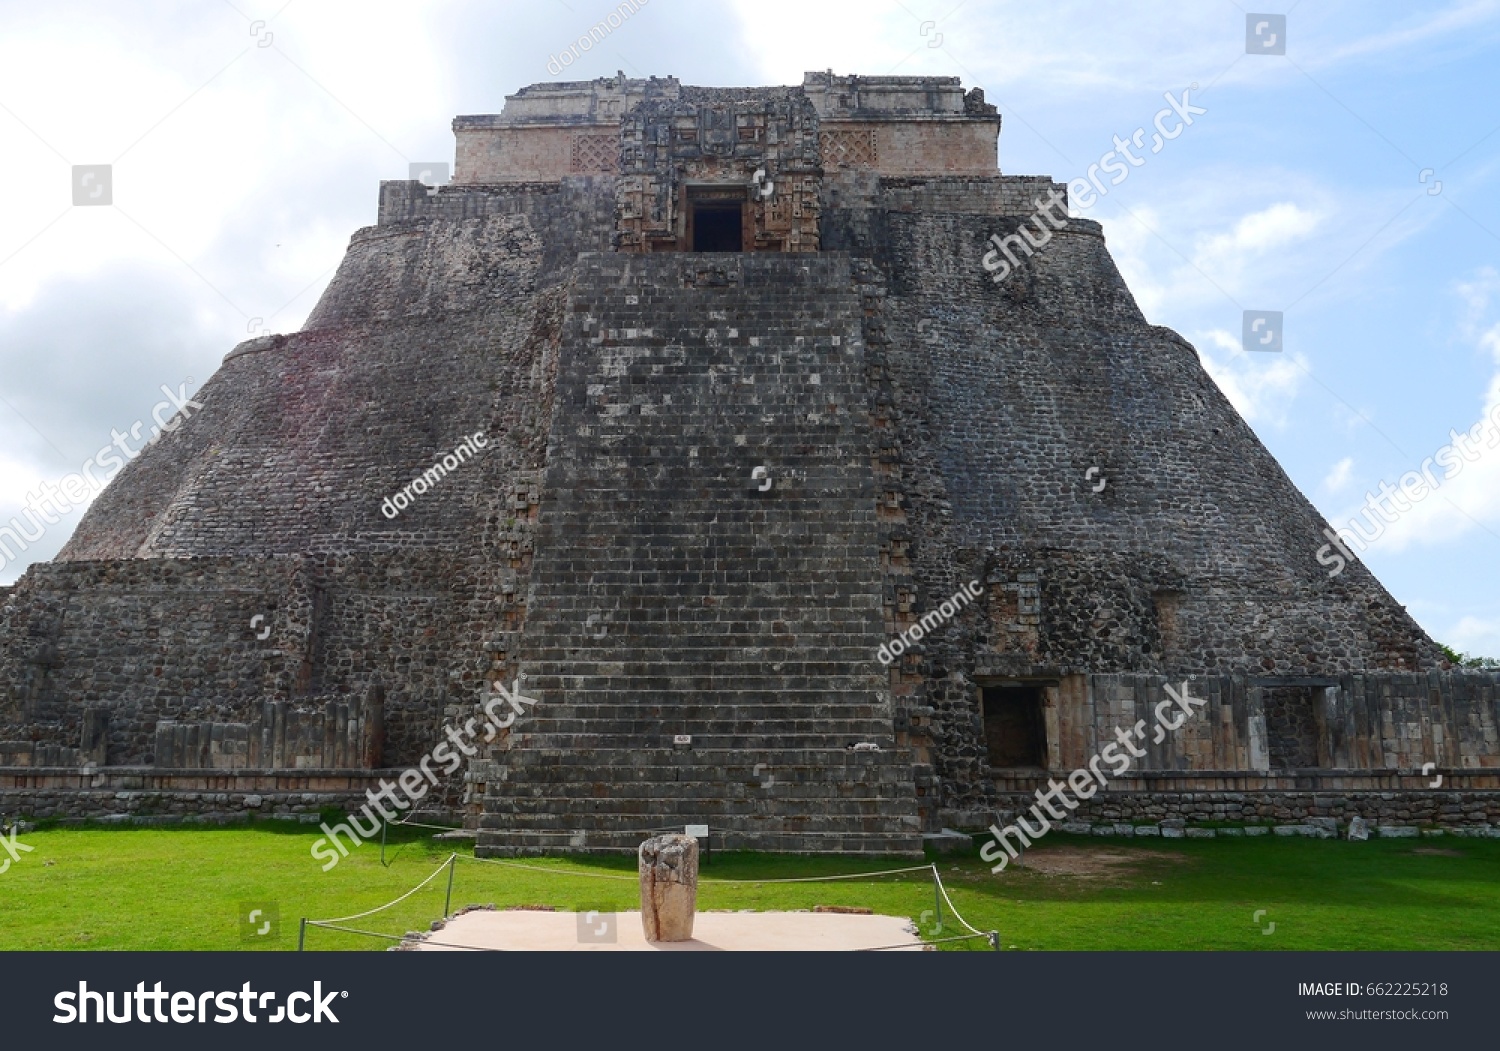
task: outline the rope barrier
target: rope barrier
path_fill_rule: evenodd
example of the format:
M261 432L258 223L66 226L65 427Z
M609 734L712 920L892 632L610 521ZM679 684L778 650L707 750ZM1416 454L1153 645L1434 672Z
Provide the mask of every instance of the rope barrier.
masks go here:
M700 879L699 885L726 884L774 884L833 881L866 878L930 870L930 866L915 866L901 869L812 877L766 879ZM555 875L574 876L636 882L639 875L619 875L561 870L490 858L483 858L458 855L459 859L495 864Z
M442 831L463 831L463 826L443 826L411 821L390 822L389 827L395 828L404 827L410 827L434 829Z
M975 934L963 935L940 939L922 940L916 942L897 945L862 948L853 950L861 952L868 951L879 951L920 948L949 942L974 940L976 937L988 939L988 934Z
M706 884L774 884L831 881L890 875L919 871L927 871L930 866L917 866L915 867L864 873L859 873L813 877L766 879L714 879L710 880L700 879L700 886Z
M722 879L700 880L700 885L759 885L826 882L884 877L924 871L930 873L937 889L956 921L971 933L965 935L893 946L879 946L855 951L878 951L985 938L995 943L995 932L983 932L972 925L959 913L950 896L935 863L888 870L819 876L765 879ZM405 940L405 936L393 936L338 926L345 922L362 918L389 909L417 893L446 868L450 868L450 894L451 890L451 866L458 859L469 860L558 876L574 876L619 881L636 882L639 876L562 870L499 859L475 857L454 852L425 879L410 891L382 906L349 916L320 920L303 920L304 927L312 926L399 941ZM432 945L478 951L496 951L436 942L427 942Z
M324 926L361 918L382 911L395 905L416 893L429 883L450 864L453 858L460 856L455 853L447 859L428 877L410 891L385 905L357 914L349 916L324 920L305 920L309 924Z
M967 922L955 908L940 877L935 864L932 867L933 876L945 902L959 923L975 935L989 937L987 933L980 931Z
M343 932L363 935L397 941L408 941L406 934L398 936L334 925L318 921L308 921L308 925ZM502 949L438 942L423 938L421 944L473 951L509 951Z
M599 873L566 871L506 861L499 859L474 857L465 855L456 855L462 860L468 860L505 866L540 872L548 874L638 882L638 875L623 876Z

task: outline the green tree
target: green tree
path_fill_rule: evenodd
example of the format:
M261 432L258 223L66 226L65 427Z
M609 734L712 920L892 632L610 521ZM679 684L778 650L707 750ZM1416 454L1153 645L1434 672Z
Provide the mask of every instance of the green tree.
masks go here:
M1471 655L1459 652L1446 645L1440 644L1441 649L1445 657L1455 666L1460 668L1488 670L1493 669L1500 669L1500 659Z

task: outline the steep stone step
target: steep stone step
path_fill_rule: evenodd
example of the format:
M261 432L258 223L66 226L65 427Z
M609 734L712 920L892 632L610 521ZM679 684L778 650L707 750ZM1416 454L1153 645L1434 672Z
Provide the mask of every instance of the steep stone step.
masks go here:
M875 656L886 639L859 298L844 255L747 255L727 262L686 256L583 256L566 308L556 397L521 646L525 693L538 700L494 757L497 774L488 783L479 850L498 853L546 849L632 849L637 830L699 818L729 823L757 849L917 851L920 847L911 756L895 751L889 680ZM786 775L784 792L754 787L780 767ZM846 744L880 742L881 752L849 752ZM677 734L692 735L692 748L668 748Z
M794 830L767 829L748 824L743 827L710 829L713 849L836 855L853 854L886 855L906 858L922 856L911 848L911 843L921 839L918 829L867 834L840 829L822 830ZM479 856L498 857L572 853L635 854L642 840L663 831L678 831L679 825L660 828L563 831L512 829L503 832L481 830L476 851Z

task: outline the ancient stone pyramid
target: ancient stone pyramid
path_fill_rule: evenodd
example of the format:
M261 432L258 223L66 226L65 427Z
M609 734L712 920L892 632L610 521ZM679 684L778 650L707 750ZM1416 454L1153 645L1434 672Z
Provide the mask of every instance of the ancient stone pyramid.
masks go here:
M1075 217L1048 227L1033 213L1064 185L996 170L996 109L952 78L808 75L799 88L697 88L658 78L533 85L508 98L502 114L456 119L457 163L452 183L383 182L378 225L356 232L338 273L301 331L243 342L195 397L203 408L131 462L94 504L62 554L0 592L0 809L38 814L304 812L360 801L474 715L490 683L515 684L537 703L446 784L436 806L479 827L481 853L630 849L652 832L707 823L719 848L911 853L944 824L978 828L1052 777L1066 777L1185 680L1208 705L1089 804L1100 820L1404 811L1446 817L1413 773L1435 762L1474 813L1496 815L1496 677L1449 671L1438 649L1357 560L1330 578L1322 522L1174 332L1147 323L1111 261L1099 223ZM999 247L1017 263L995 281ZM979 598L943 605L972 581Z

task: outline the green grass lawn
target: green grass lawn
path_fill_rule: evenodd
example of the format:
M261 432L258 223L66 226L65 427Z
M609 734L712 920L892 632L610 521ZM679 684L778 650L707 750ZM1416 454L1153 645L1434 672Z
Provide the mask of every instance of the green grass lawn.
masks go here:
M976 928L999 930L1004 949L1083 950L1138 949L1171 950L1500 949L1500 841L1451 838L1351 842L1274 837L1169 841L1053 836L1027 855L1026 864L995 876L975 856L934 858L956 907ZM382 905L414 888L454 851L472 855L472 845L441 843L408 832L387 848L388 867L381 866L378 844L364 844L327 874L308 850L320 833L298 824L263 823L219 829L60 828L27 832L20 840L33 847L0 876L0 949L294 950L300 917L335 919ZM820 905L858 906L922 921L924 934L935 936L933 882L928 872L825 883L719 884L714 880L773 879L873 871L916 864L908 859L826 858L716 852L702 874L699 909L797 910ZM638 906L632 857L517 859L529 869L462 859L454 867L453 908L469 904L548 905L564 910L626 911ZM426 929L443 911L446 871L401 904L347 925L389 934ZM278 907L280 937L245 941L237 923L242 904ZM308 950L383 949L388 941L311 928ZM940 936L963 933L948 916ZM957 948L986 949L980 940Z

